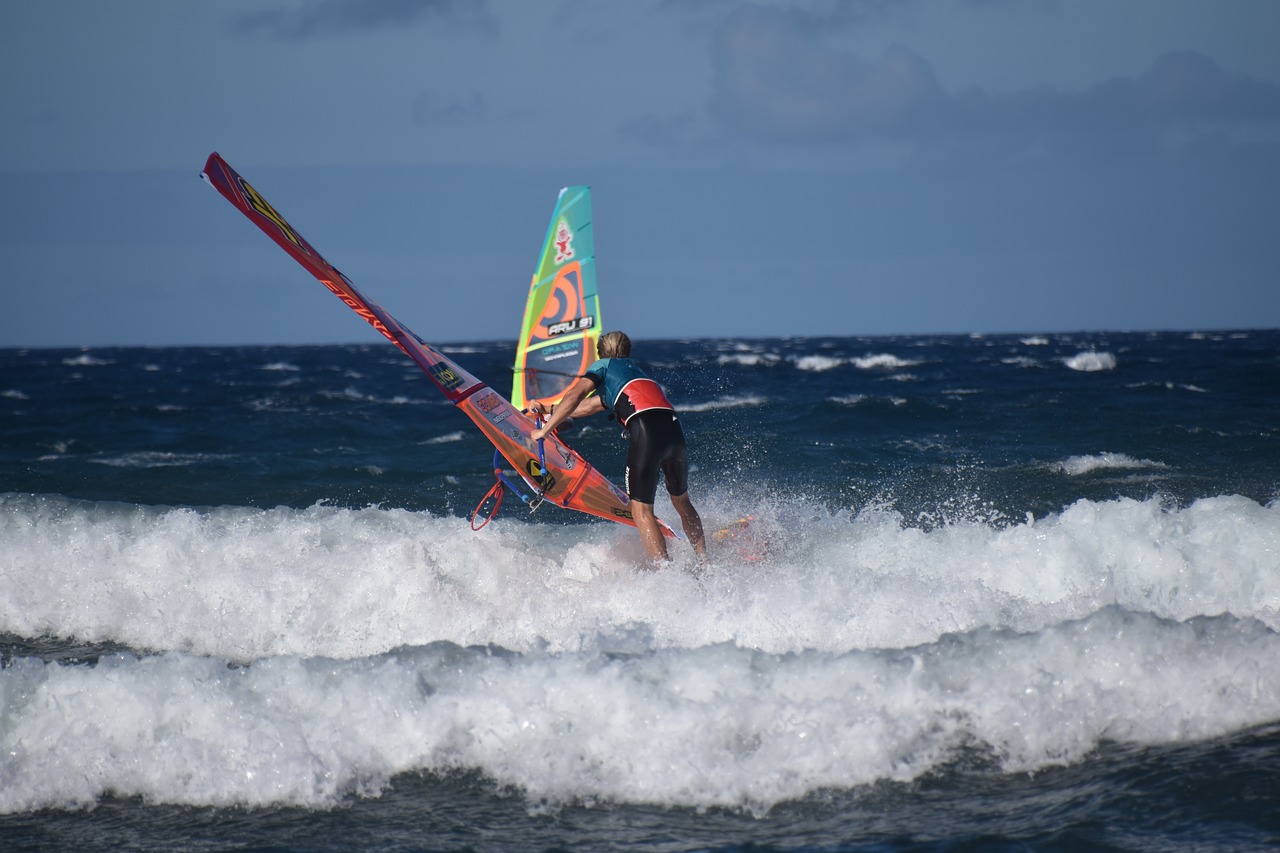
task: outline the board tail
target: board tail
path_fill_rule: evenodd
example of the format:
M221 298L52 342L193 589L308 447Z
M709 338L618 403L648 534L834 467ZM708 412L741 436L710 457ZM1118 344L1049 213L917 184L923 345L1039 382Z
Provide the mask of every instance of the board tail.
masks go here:
M512 403L521 410L535 400L548 405L555 403L596 358L596 344L601 330L600 309L596 281L590 187L570 186L560 191L530 285L517 346L512 395Z
M634 526L627 496L571 448L552 435L546 438L542 449L530 435L536 424L502 396L406 328L379 305L363 295L345 275L329 263L246 181L215 152L210 155L201 176L344 303L414 360L447 399L460 408L522 477L540 491L547 501L601 518ZM541 460L544 455L547 474L541 475Z

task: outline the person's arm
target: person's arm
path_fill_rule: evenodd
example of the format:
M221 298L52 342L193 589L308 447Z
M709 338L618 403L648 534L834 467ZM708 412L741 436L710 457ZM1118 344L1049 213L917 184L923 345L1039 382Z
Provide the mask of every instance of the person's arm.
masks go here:
M569 414L569 418L583 417L605 411L603 400L597 395L587 397ZM539 401L532 401L525 412L531 412L542 418L546 419L551 410ZM552 409L566 405L563 399L558 403L552 405Z
M597 394L585 398L571 413L569 417L574 418L584 417L605 411L605 406L601 397Z
M578 408L591 408L590 412L584 411L582 415L603 410L603 403L597 395L595 404L584 400L595 387L591 379L584 377L578 380L566 391L558 404L554 406L545 424L540 428L534 430L531 437L535 440L540 440L560 426L564 421L578 414Z

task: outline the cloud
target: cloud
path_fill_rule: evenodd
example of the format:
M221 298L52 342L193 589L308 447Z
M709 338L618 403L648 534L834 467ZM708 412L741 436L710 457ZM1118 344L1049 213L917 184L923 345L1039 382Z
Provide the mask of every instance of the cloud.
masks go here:
M1190 51L1177 51L1161 56L1151 69L1132 80L1120 79L1099 85L1086 94L1087 98L1116 111L1123 111L1130 120L1153 122L1184 121L1221 121L1242 123L1273 120L1280 115L1280 87L1237 74L1226 73L1209 57Z
M919 128L898 128L903 133L931 137L939 146L969 144L988 152L1078 156L1097 158L1138 157L1212 148L1224 154L1239 147L1250 148L1270 136L1272 145L1280 136L1280 86L1226 72L1211 58L1188 50L1161 55L1149 69L1133 77L1114 78L1077 92L1045 88L994 96L978 90L947 97Z
M499 27L482 0L307 0L301 6L293 8L275 8L239 16L232 22L232 31L243 34L264 33L273 37L288 40L301 40L407 26L427 18L453 28L474 29L490 34L496 33Z
M825 21L791 11L751 4L739 7L716 33L713 47L714 91L707 110L724 128L746 139L782 144L906 144L929 156L962 151L968 154L1130 154L1167 148L1171 139L1213 138L1219 146L1280 137L1280 86L1224 70L1211 58L1192 51L1169 52L1137 76L1116 78L1076 92L1045 87L997 95L978 90L954 93L942 89L929 62L906 46L894 46L876 61L866 61L853 53L824 44Z
M717 36L713 50L716 92L709 108L722 122L750 136L783 140L823 140L865 133L891 132L942 96L932 70L917 54L902 46L891 47L877 62L866 62L850 52L827 49L819 43L813 19L796 13L747 5L734 12Z
M823 29L879 25L892 20L912 21L922 0L757 0L749 5L763 11L799 15L810 24ZM720 14L726 8L739 9L745 5L740 0L657 0L656 7L663 13L679 13L697 16L709 12ZM986 3L1023 3L1027 0L966 0L969 4L978 5Z
M618 128L618 137L625 139L632 139L657 148L674 149L685 148L698 142L698 131L696 123L696 117L687 112L668 118L660 118L645 116L623 122Z
M469 95L455 95L446 101L437 94L429 91L420 93L414 100L412 106L412 115L415 124L429 126L441 121L452 122L468 121L485 115L485 100L479 92L473 92Z

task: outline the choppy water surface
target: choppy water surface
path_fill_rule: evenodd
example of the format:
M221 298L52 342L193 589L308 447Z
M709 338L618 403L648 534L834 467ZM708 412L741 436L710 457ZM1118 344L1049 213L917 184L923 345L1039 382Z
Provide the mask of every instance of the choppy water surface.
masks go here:
M635 532L546 506L531 516L513 501L478 534L468 517L492 481L488 444L391 346L0 351L0 832L20 849L226 847L294 849L823 849L993 846L1265 849L1280 837L1280 332L1251 332L637 342L637 355L667 387L690 436L694 497L712 529L751 514L768 556L722 545L702 570L680 542L670 569L649 573ZM612 423L581 423L572 441L618 482L625 446ZM510 346L481 342L444 349L498 389L509 387Z

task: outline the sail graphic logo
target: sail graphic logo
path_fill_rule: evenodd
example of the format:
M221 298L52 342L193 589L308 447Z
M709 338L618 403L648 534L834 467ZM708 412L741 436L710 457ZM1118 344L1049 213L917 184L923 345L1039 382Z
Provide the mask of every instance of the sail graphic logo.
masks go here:
M236 177L246 201L253 209L276 225L288 240L295 245L305 250L304 244L299 236L285 220L247 181L237 175Z
M594 316L585 316L571 320L559 322L552 324L547 327L547 336L552 337L578 331L592 328L594 325Z
M529 479L538 485L544 492L549 491L554 487L556 480L549 470L545 476L542 475L540 465L537 459L529 459L526 463L526 469Z
M447 391L451 391L461 385L463 380L449 367L443 364L433 364L430 368L429 373L439 386Z
M476 408L494 425L500 424L514 412L509 407L504 411L501 406L505 401L495 393L489 391L475 400Z
M321 277L320 282L358 315L364 319L394 344L404 350L404 346L379 318L362 302L356 299L352 294L353 289L349 281L342 277L347 290L332 281Z
M582 271L579 261L572 261L559 270L549 288L536 325L532 330L533 339L547 339L573 331L593 328L595 321L594 315L588 314L587 304L583 291Z
M568 225L566 220L562 218L558 222L554 241L556 248L555 263L560 264L574 257L574 251L572 247L573 234Z

